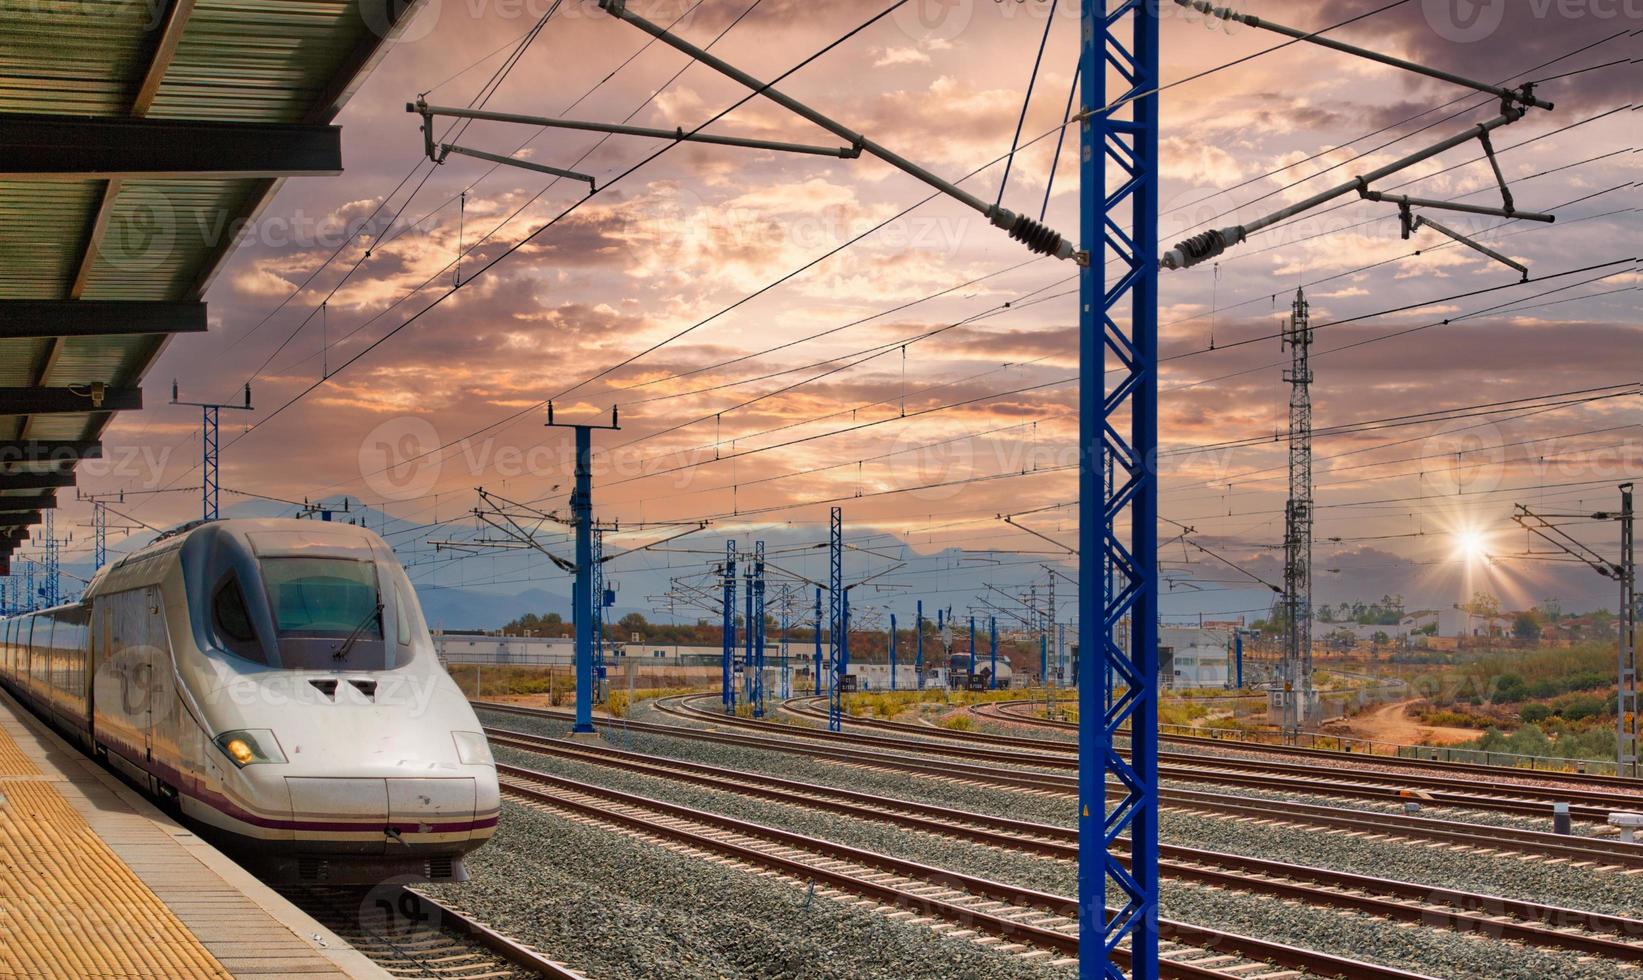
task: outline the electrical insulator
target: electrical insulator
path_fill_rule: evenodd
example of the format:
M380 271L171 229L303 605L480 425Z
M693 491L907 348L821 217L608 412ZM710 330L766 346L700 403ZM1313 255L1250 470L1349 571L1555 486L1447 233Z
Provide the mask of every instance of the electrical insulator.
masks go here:
M1160 263L1164 268L1173 269L1188 268L1221 254L1229 245L1243 240L1242 228L1230 228L1203 232L1177 243L1174 248L1166 252Z

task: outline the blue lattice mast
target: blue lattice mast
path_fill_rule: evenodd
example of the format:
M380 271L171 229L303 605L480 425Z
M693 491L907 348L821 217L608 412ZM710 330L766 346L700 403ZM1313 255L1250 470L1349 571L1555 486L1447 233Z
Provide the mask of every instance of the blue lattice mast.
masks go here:
M897 664L897 654L896 617L894 611L890 615L889 649L890 685L890 690L894 692L897 688L896 676Z
M725 562L723 567L722 626L722 702L726 714L733 714L735 710L736 693L734 683L733 658L736 639L736 546L734 540L727 540Z
M174 379L171 404L198 407L202 410L202 520L216 520L219 515L219 433L220 409L253 411L249 382L243 388L243 404L191 402L179 400L179 384Z
M842 550L842 509L834 506L830 513L829 562L829 679L828 683L829 701L829 731L842 730L842 690L846 653L844 637L846 629L846 592L843 585Z
M603 530L596 525L592 529L592 558L590 568L592 580L593 606L592 610L593 636L592 670L593 676L593 699L596 704L605 701L605 686L606 672L604 652L605 609L608 604L603 572Z
M814 634L814 663L813 668L814 694L819 697L823 692L823 589L817 586L815 601Z
M998 640L996 616L989 616L990 638L990 666L989 689L996 689L998 672Z
M765 714L765 688L764 684L766 627L765 622L765 546L761 539L755 542L752 590L752 606L749 624L753 645L753 653L750 665L752 673L752 701L754 718L762 718Z
M922 608L922 600L917 600L916 611L915 650L915 669L918 690L924 690L925 682L923 660L923 632L924 618Z
M43 528L45 537L44 558L44 588L43 593L44 605L49 608L59 605L61 601L59 547L59 542L55 534L55 509L46 509L43 516Z
M1157 368L1158 16L1156 3L1134 0L1112 5L1082 0L1081 238L1088 252L1080 277L1079 619L1083 641L1079 667L1081 976L1088 977L1158 976L1156 522ZM1123 691L1104 705L1103 678L1109 666ZM1099 598L1095 589L1110 558L1114 584ZM1102 476L1110 459L1116 484L1104 494ZM1123 646L1115 640L1120 619L1132 623ZM1108 74L1120 78L1119 91L1109 93ZM1121 742L1119 729L1127 724L1130 737Z

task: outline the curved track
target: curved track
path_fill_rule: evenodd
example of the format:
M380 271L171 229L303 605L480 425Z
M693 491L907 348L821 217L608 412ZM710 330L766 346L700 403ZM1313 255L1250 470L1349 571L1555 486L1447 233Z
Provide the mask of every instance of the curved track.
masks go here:
M731 863L774 871L795 884L820 884L832 892L868 897L887 914L906 912L1004 938L1011 943L1075 956L1078 948L1078 909L1074 899L938 868L805 835L501 763L498 769L505 795L656 840L672 842ZM1336 976L1359 980L1407 980L1417 974L1161 918L1161 975L1189 980L1238 977L1269 963L1317 977Z
M1250 892L1327 908L1342 908L1396 920L1626 961L1643 961L1643 920L1583 912L1500 897L1179 846L1160 845L1160 871L1165 877L1213 887ZM1066 861L1077 860L1077 831L1071 828L1000 817L771 776L603 747L589 747L543 736L488 727L486 733L492 744L704 787L733 794L893 825L923 833Z
M1360 769L1301 762L1260 760L1160 751L1160 778L1396 802L1411 800L1429 804L1549 817L1554 803L1568 803L1572 817L1603 823L1612 812L1637 808L1640 796L1621 792L1503 781L1504 772L1496 769L1493 781L1485 784L1474 778ZM782 730L809 738L858 740L867 744L905 748L917 745L920 752L1077 771L1076 746L1014 736L967 733L871 718L848 717L844 724L898 733L899 737L838 733L788 726ZM731 717L695 706L700 696L657 702L658 709L710 723L772 728L770 724ZM827 715L815 706L813 697L784 701L783 711L824 722Z
M1388 842L1411 841L1438 843L1514 860L1559 860L1589 863L1596 871L1643 868L1643 846L1606 838L1572 837L1516 828L1484 826L1437 819L1312 804L1272 801L1204 791L1166 788L1159 793L1164 809L1221 818L1236 817L1271 824L1302 824L1333 833L1358 836L1373 835ZM923 776L967 785L1064 796L1075 795L1076 787L1065 775L1028 773L979 765L817 743L808 740L757 735L664 724L595 718L595 725L603 729L715 743L809 757L870 770ZM569 722L573 716L569 712L477 701L476 709ZM778 737L786 728L766 726Z
M1503 778L1517 782L1562 784L1580 787L1609 788L1634 794L1643 794L1643 779L1620 776L1462 762L1455 762L1278 745L1238 738L1234 732L1230 737L1160 734L1159 742L1199 748L1213 746L1252 753L1317 760L1322 764L1376 764L1423 772L1470 773L1492 779ZM1012 725L1076 733L1077 723L1034 716L1025 712L1043 705L1045 701L1024 699L981 703L969 707L970 713L985 719ZM1047 739L1026 739L1031 742L1047 746L1070 743ZM795 698L794 701L816 701L812 698ZM1057 703L1072 704L1070 700L1058 699ZM973 734L987 736L996 733L978 732ZM998 736L1005 738L1018 738L1022 736Z

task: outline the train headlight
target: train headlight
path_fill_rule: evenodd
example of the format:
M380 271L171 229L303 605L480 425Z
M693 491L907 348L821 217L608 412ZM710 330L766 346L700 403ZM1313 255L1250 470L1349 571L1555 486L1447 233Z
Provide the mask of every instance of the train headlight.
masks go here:
M460 731L453 731L452 736L456 746L460 762L466 765L475 765L494 766L494 759L485 736L481 733Z
M259 763L286 763L287 760L271 730L238 730L223 733L216 738L216 743L234 764L240 768Z

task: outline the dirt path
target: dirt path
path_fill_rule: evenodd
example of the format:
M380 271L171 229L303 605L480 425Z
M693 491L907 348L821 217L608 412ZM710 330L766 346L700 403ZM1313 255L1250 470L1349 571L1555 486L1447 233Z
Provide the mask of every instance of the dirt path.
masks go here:
M1331 732L1402 744L1452 745L1478 738L1482 733L1474 729L1426 725L1409 716L1408 710L1423 699L1408 699L1382 705L1345 721L1333 723L1327 726Z

